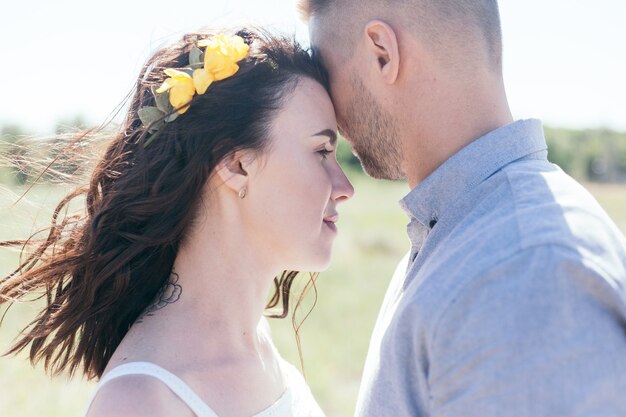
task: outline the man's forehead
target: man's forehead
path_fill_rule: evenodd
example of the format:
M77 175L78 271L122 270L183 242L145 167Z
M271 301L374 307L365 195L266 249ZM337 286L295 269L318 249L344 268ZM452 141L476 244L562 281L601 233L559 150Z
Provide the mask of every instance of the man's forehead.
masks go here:
M311 47L318 50L320 46L323 42L323 19L316 15L314 15L309 18L308 23L309 35Z
M333 48L338 45L333 45L331 41L333 38L332 34L328 33L329 29L322 18L314 16L309 19L309 31L310 47L314 54L316 60L328 69L327 67L330 63Z

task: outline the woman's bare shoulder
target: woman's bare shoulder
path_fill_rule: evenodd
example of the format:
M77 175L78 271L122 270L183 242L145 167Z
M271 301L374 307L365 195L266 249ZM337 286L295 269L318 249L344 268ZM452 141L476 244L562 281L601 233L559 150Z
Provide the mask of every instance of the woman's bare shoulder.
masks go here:
M98 391L86 417L168 417L172 416L193 417L193 412L164 384L158 379L143 375L128 375L116 378L103 385Z

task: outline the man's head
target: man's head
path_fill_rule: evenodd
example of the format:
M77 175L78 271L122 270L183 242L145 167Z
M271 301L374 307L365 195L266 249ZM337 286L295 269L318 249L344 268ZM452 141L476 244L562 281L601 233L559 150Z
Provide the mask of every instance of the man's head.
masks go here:
M318 27L311 30L320 31L321 40L333 40L333 45L344 58L349 58L354 48L354 44L369 20L382 20L394 26L399 25L432 46L442 58L449 54L443 49L450 44L472 40L483 44L488 49L488 56L494 67L501 67L501 28L497 0L300 0L299 7L302 18L308 21L315 19Z
M406 150L408 137L413 141L432 141L429 123L445 118L449 123L461 110L454 104L462 95L475 94L469 90L472 85L487 85L502 77L501 32L497 0L300 0L299 7L303 18L309 23L312 46L328 70L330 77L331 91L341 132L352 144L366 171L376 178L403 179L407 174Z

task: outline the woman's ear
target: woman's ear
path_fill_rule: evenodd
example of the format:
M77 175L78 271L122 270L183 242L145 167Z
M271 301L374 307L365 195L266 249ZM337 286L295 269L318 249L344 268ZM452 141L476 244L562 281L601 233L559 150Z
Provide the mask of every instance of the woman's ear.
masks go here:
M255 171L256 167L256 159L250 150L237 151L223 158L216 166L215 171L217 175L225 185L242 198L247 194L250 173Z
M395 32L391 26L379 20L374 20L367 23L364 29L365 42L366 50L370 59L367 60L372 63L375 73L379 74L383 82L387 84L393 84L397 80L400 66L400 58L398 40Z

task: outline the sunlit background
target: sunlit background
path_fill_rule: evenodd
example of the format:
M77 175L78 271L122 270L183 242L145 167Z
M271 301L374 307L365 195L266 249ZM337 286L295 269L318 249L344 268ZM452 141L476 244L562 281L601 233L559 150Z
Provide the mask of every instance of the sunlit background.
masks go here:
M0 74L2 97L0 101L0 124L15 123L27 126L29 131L48 133L59 120L78 115L93 125L101 122L126 95L143 62L154 49L173 37L206 25L248 21L267 24L286 32L296 32L303 42L307 42L307 29L297 19L293 0L238 0L134 1L112 0L99 2L72 0L44 1L10 1L3 5L3 18L0 27ZM515 118L538 117L550 125L561 127L605 127L626 131L626 2L622 0L500 0L503 29L505 81Z
M40 171L21 162L55 157L44 144L60 141L64 126L92 127L101 124L129 92L144 61L159 46L201 26L251 22L296 35L304 44L308 42L307 26L297 21L293 0L128 1L26 0L3 3L0 31L0 241L25 237L50 221L50 212L69 188L43 178L18 205L14 203L36 180ZM509 99L515 118L538 117L546 122L550 159L586 185L622 230L626 232L626 0L500 0L504 41L504 72ZM407 219L396 203L408 190L405 183L373 181L365 176L344 142L340 142L339 158L356 188L355 198L340 207L341 217L332 266L319 277L317 306L301 330L307 381L329 417L350 416L353 412L368 341L389 278L408 245L405 230ZM47 378L41 368L31 369L23 354L19 358L0 357L0 416L80 416L94 386L79 379ZM14 305L0 327L0 354L6 349L19 330L33 318L37 305ZM290 321L272 321L275 342L287 360L299 363ZM17 254L0 249L0 278L17 266ZM69 164L62 169L69 173L81 167Z

